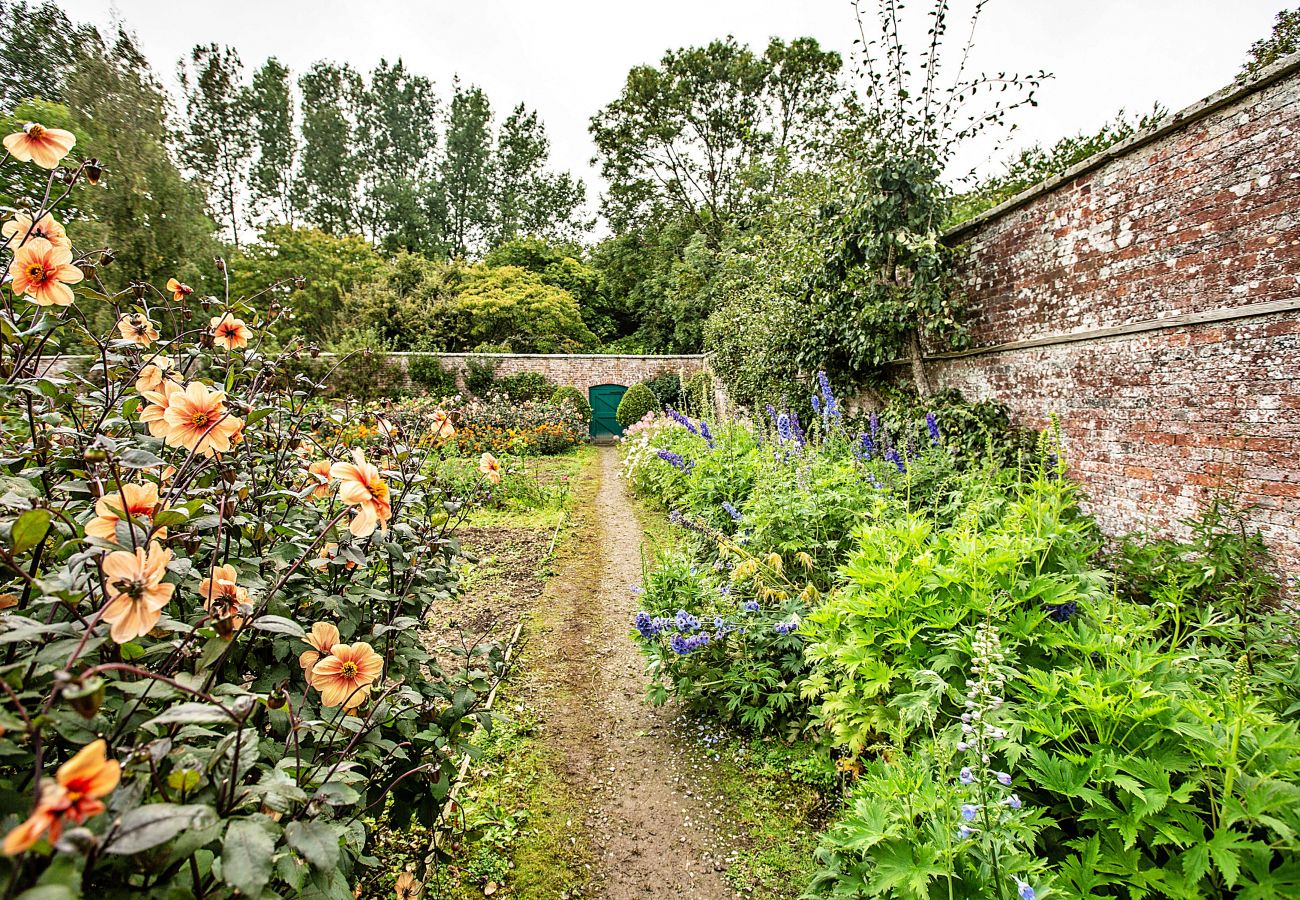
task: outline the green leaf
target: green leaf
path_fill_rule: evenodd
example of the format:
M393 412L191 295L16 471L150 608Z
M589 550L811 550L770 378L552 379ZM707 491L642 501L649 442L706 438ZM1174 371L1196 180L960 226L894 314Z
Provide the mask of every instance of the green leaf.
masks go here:
M160 803L138 807L129 811L122 816L110 840L105 845L105 851L113 854L126 855L137 853L165 843L187 828L206 828L216 821L216 812L206 805L179 805Z
M329 869L336 865L340 851L339 842L340 834L337 826L320 820L293 821L286 826L285 833L289 845L294 849L313 866L319 869Z
M20 554L35 546L43 540L48 530L52 517L51 511L45 509L33 509L25 512L13 523L11 534L11 543L13 555Z
M306 632L298 623L283 617L272 615L262 615L251 623L254 628L272 633L283 634L298 638L305 637Z
M130 448L117 455L116 460L122 467L136 469L158 467L165 465L165 461L151 452L138 448Z
M262 817L233 820L228 827L222 851L222 875L226 884L250 898L258 898L271 877L274 850L276 841L268 829L269 821Z
M200 724L223 723L233 721L230 715L219 707L212 704L201 702L185 702L174 705L159 715L144 723L143 728L160 725L173 724Z

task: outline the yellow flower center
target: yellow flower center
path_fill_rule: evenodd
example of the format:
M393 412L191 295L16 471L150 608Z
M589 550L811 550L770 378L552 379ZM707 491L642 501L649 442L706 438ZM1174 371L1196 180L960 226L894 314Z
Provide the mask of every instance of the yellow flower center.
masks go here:
M341 669L341 674L345 677L349 679L357 676L359 669L355 662L350 661L343 663Z
M45 136L46 130L43 126L37 123L30 123L27 127L26 131L29 137L36 140L40 140Z
M33 263L26 269L28 280L35 282L43 282L47 276L47 270L43 263Z
M191 418L192 424L196 427L205 427L210 423L211 417L209 413L205 411L201 411L193 414Z

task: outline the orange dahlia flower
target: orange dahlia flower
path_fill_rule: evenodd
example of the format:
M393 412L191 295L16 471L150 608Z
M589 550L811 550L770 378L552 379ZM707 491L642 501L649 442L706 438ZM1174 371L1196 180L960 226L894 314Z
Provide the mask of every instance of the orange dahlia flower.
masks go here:
M18 248L9 269L13 293L30 295L33 302L40 306L68 306L74 301L73 293L69 285L82 281L84 276L81 270L72 264L72 252L66 247L57 247L45 238L33 238Z
M160 390L140 391L147 404L140 412L140 421L146 424L151 435L156 438L166 438L171 430L171 425L167 422L165 417L173 396L184 391L182 386L171 381L163 381Z
M317 485L312 494L313 499L321 499L329 496L330 491L329 482L331 464L330 460L320 460L311 463L308 468L309 482L315 481Z
M165 382L179 383L182 377L174 362L170 357L162 355L155 355L149 363L142 367L138 373L135 387L140 393L161 391Z
M388 486L381 478L378 468L367 462L361 449L355 449L353 455L354 463L341 462L335 463L330 468L330 477L340 482L339 497L342 502L357 507L357 512L350 524L349 529L355 537L366 537L372 534L378 525L387 523L391 519L392 511Z
M167 564L172 559L172 552L153 541L147 552L142 547L132 551L118 551L107 554L103 562L104 579L109 595L109 601L101 617L111 625L110 635L115 642L121 644L148 633L161 618L161 610L171 599L176 586L162 582Z
M77 138L70 132L62 129L48 128L38 123L27 123L22 131L8 135L3 140L4 147L13 157L21 162L31 161L44 169L53 169L71 150Z
M353 644L335 644L329 655L312 666L311 685L321 692L323 706L330 707L344 705L346 709L354 709L364 701L369 693L370 687L382 672L383 660L367 642L360 642Z
M252 336L252 332L243 321L227 313L219 317L213 317L210 321L210 326L214 336L213 340L215 344L231 351L247 346Z
M137 520L143 517L153 517L160 503L157 485L150 483L142 485L128 483L122 484L119 491L107 494L97 500L95 506L96 517L85 526L85 535L111 541L116 539L116 528L119 521L126 518Z
M455 430L448 415L443 412L439 411L434 413L431 419L430 437L435 440L442 440L455 436Z
M484 452L480 458L478 469L482 473L494 484L500 484L502 480L501 467L499 461L489 452Z
M105 810L107 806L99 800L113 791L120 781L121 769L119 762L107 758L105 741L100 739L84 747L57 770L55 779L42 781L41 795L35 810L27 820L9 832L4 841L3 850L9 856L26 851L47 833L51 842L58 841L65 819L79 824Z
M4 237L7 243L17 240L20 244L35 238L44 238L57 248L71 249L71 243L67 237L65 229L48 213L43 213L35 223L29 214L20 212L0 227L0 236Z
M299 662L309 685L313 684L313 667L323 658L329 655L333 648L341 643L341 636L336 626L331 623L319 622L314 624L304 640L314 649L304 651L300 656Z
M118 320L117 327L123 339L128 340L142 347L148 347L159 338L159 333L155 325L143 313L133 312L122 315Z
M204 608L217 623L219 633L228 640L244 623L244 618L238 614L240 607L250 605L250 597L247 589L237 585L237 573L234 567L228 564L212 568L211 577L201 580L198 593L204 598Z
M177 389L170 394L163 418L168 430L164 438L169 445L182 447L209 457L218 452L228 452L234 439L242 431L243 421L229 413L224 403L225 394L218 390L210 390L200 382L193 382L183 389Z
M189 295L193 293L193 288L173 277L169 279L166 285L166 290L172 292L174 302L179 302L183 300Z

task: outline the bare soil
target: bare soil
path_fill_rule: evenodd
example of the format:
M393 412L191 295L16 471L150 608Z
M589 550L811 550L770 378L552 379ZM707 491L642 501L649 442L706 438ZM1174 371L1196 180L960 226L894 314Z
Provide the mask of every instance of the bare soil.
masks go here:
M569 548L556 577L547 583L540 601L521 693L540 715L539 736L550 746L557 771L586 821L572 823L575 843L584 843L591 865L589 881L568 895L611 898L729 898L737 895L723 880L723 843L711 825L715 815L691 787L694 780L674 735L673 710L652 708L645 700L644 659L629 635L636 604L630 588L640 580L643 533L619 473L617 450L605 446L596 463L598 482L591 508L577 510L578 530L566 543Z

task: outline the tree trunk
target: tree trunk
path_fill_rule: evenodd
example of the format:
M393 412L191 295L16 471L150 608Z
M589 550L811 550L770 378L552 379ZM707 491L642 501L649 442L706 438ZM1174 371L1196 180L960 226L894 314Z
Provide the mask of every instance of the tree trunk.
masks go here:
M909 340L911 352L911 363L912 375L915 387L920 397L928 397L931 393L931 388L925 370L921 345L917 330L912 330L909 335Z

